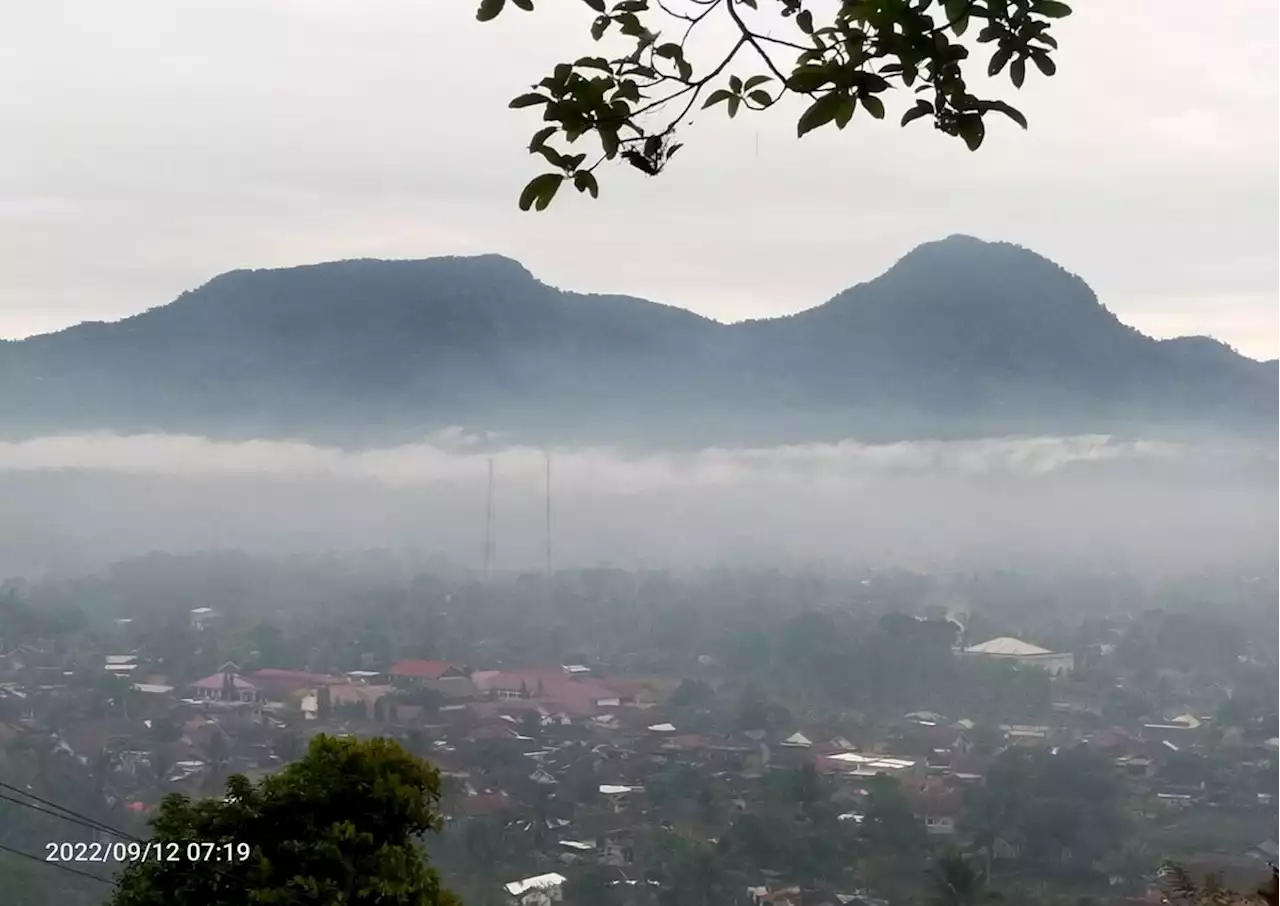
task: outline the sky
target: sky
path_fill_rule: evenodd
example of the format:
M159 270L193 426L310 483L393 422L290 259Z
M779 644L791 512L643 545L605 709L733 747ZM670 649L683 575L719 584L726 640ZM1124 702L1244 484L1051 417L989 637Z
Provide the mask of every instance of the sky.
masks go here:
M0 337L22 337L86 320L112 320L161 304L227 270L360 257L410 258L496 252L518 259L543 281L572 290L634 294L727 320L783 314L816 305L850 285L873 278L917 244L958 232L1026 245L1083 277L1119 317L1151 335L1210 334L1257 358L1277 356L1280 3L1240 0L1212 8L1182 0L1111 0L1084 4L1058 28L1059 75L999 92L1028 115L1030 131L996 122L976 155L921 122L897 129L898 98L883 124L858 117L844 133L829 129L795 140L795 107L729 120L709 112L681 134L687 144L665 175L652 180L622 166L604 173L599 201L567 194L542 215L517 211L518 190L541 169L525 149L538 114L505 107L556 63L591 51L586 4L543 0L533 15L510 9L494 23L477 24L471 0L44 0L0 6L0 280ZM720 34L696 48L710 55Z

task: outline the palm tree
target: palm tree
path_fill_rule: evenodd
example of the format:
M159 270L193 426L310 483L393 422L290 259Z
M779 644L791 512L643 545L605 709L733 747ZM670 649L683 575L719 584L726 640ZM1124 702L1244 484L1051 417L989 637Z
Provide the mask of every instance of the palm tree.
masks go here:
M963 854L953 851L938 858L933 866L931 887L929 897L930 906L975 906L1000 900L1000 894L987 889L987 875L975 867Z

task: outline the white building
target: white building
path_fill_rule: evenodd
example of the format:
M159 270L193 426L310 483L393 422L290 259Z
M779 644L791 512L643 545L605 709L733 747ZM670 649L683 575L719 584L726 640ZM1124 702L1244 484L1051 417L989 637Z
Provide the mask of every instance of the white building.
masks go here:
M558 873L550 873L504 884L504 888L510 903L519 906L549 906L563 901L563 887L567 879Z
M963 655L1011 662L1024 666L1033 666L1044 670L1052 676L1064 675L1074 670L1074 655L1070 653L1056 653L1011 637L1000 637L963 649Z

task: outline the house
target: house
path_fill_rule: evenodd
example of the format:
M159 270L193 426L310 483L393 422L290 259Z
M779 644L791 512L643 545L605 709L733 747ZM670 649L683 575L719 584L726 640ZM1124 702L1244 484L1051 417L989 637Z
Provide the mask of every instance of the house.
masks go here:
M1203 722L1192 714L1183 714L1165 722L1144 724L1140 734L1143 739L1159 742L1170 742L1180 746L1196 742L1203 736Z
M928 834L938 836L950 836L956 833L958 820L963 810L963 791L947 784L944 780L934 778L917 785L908 785L904 787L904 792L912 806L913 812L923 820Z
M366 717L377 720L387 720L390 716L391 699L383 700L395 690L390 686L369 685L348 683L327 685L331 706L336 709L355 709L363 712Z
M480 691L498 700L534 699L544 703L548 711L574 718L594 717L604 709L620 707L632 701L606 681L593 677L567 674L561 669L526 669L505 671L481 671L472 675L472 680Z
M468 678L468 673L463 666L440 660L403 659L393 663L386 673L393 681L411 685L426 680L435 681L447 678Z
M1074 668L1074 655L1070 653L1056 653L1011 637L1000 637L963 649L963 656L976 657L1013 663L1023 666L1033 666L1044 670L1052 676L1061 676L1071 673Z
M301 692L313 690L326 686L333 686L347 683L343 677L313 673L308 671L274 668L263 668L243 677L257 689L260 697L274 701L283 701Z
M237 665L227 662L215 673L191 683L189 687L195 698L204 700L230 702L254 702L260 699L259 691L253 683L239 675Z
M137 655L106 655L104 669L110 674L122 676L128 676L139 668Z
M548 873L505 884L503 889L507 896L509 904L513 906L549 906L563 901L563 887L568 879L557 873Z
M644 788L615 784L600 784L597 791L604 799L608 807L616 813L620 813L628 808L632 802L634 794L642 793Z
M917 773L922 763L919 759L898 757L886 755L843 752L818 758L818 767L821 772L853 777L868 777L882 775L900 778Z
M192 626L198 630L203 630L212 622L217 619L218 614L210 607L205 606L190 609L189 614Z

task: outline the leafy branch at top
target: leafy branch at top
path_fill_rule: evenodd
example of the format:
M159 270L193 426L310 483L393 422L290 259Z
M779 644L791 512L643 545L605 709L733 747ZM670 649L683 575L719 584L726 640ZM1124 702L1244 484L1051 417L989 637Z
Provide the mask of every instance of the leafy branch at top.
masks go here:
M583 0L596 14L589 29L593 42L618 41L627 49L621 56L590 55L556 65L551 74L511 101L511 108L541 107L544 124L533 136L528 148L553 168L529 181L519 198L522 210L545 210L566 180L579 191L598 197L597 167L619 158L649 176L659 175L681 146L675 132L702 100L700 110L722 105L731 119L742 110L766 111L787 94L802 95L810 101L797 120L797 136L832 123L844 130L860 108L876 120L886 117L885 97L895 88L916 96L901 118L901 125L929 116L938 130L977 150L985 137L985 115L996 111L1026 129L1027 119L1006 101L976 97L965 82L972 47L987 45L987 76L1006 74L1015 89L1023 86L1029 64L1045 76L1054 75L1057 42L1049 32L1053 21L1070 15L1071 8L1059 0L841 0L818 19L814 10L823 0L614 0ZM715 16L732 24L732 36L714 64L700 72L685 54L691 36ZM510 4L520 10L533 11L535 0L481 0L477 19L493 20ZM574 154L564 148L590 136L598 148ZM754 72L729 72L740 56Z

